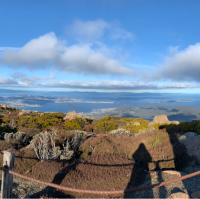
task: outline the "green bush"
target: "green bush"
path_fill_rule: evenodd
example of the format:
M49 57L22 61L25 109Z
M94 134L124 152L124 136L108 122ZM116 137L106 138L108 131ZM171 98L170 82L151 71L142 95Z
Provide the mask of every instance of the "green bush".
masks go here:
M194 131L194 124L193 124L189 122L183 122L179 124L179 128L180 128L182 132Z
M197 124L194 129L194 131L198 134L200 134L200 124Z
M22 124L24 126L28 128L37 128L37 126L42 130L46 129L47 127L51 127L56 125L57 124L62 123L61 113L46 113L45 112L44 117L32 116L22 116L17 120L18 124Z
M153 124L152 126L157 132L157 130L166 128L169 124L168 123L164 123L160 124L161 123L155 123L157 124Z
M119 116L106 116L104 117L100 119L99 118L99 122L112 121L120 120L123 119Z
M2 122L7 124L8 125L10 123L11 119L7 119L3 118Z
M117 129L117 124L115 122L111 121L104 121L100 120L102 121L98 120L101 121L96 124L95 125L95 129L96 129L101 132L109 132L109 131Z
M137 118L133 120L132 121L132 122L124 127L124 129L131 131L137 132L138 133L142 131L140 130L144 131L146 130L147 132L148 128L149 121L145 120L144 120L141 118ZM134 122L140 122L140 126L133 125Z
M125 123L125 124L133 121L132 120L131 118L122 118L117 121L117 122L121 123Z
M75 129L83 130L84 126L87 124L88 124L90 123L80 118L77 118L77 117L73 119L68 121L64 124L64 128L65 126L67 129L68 130L77 130Z

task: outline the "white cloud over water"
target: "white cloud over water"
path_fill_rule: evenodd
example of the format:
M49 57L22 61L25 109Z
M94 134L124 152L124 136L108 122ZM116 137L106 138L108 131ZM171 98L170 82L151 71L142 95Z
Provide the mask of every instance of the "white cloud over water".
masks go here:
M10 79L6 77L0 77L0 85L18 85L18 82L14 80Z
M69 74L72 73L82 74L89 75L120 75L135 76L136 74L134 71L128 68L121 65L117 60L102 53L101 49L93 49L91 45L83 44L78 44L70 46L66 46L64 40L60 40L56 37L55 33L51 32L30 41L18 50L9 50L7 49L3 51L3 54L0 60L1 63L15 69L21 68L25 68L29 70L34 70L45 69L49 67Z
M200 87L199 85L186 83L182 83L164 84L166 85L161 84L157 84L140 82L123 81L107 80L102 80L97 82L87 81L54 81L42 84L42 86L49 87L71 88L88 89L95 89L114 90L138 90L142 89L146 90L153 89L157 90L162 89L168 89L187 88L196 88Z
M163 64L161 64L157 70L152 73L152 75L150 79L169 80L176 82L182 82L186 81L191 82L200 82L200 43L196 43L195 45L191 45L185 49L181 51L178 51L178 47L170 48L171 56L166 57Z

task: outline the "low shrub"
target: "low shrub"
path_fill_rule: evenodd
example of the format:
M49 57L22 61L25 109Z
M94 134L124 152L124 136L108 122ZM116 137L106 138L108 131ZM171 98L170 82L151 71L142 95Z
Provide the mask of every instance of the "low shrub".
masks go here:
M112 136L117 137L122 136L120 135L125 135L130 136L130 134L131 136L130 131L128 131L122 128L118 128L120 129L114 130L110 132Z
M192 132L195 130L194 124L193 124L189 122L182 122L178 125L181 130L181 131L185 132L189 132L187 131Z
M50 127L55 126L55 125L63 122L61 113L45 113L43 117L40 117L36 115L28 116L21 116L17 121L19 125L20 123L23 127L30 128L40 128L38 129L43 130Z
M99 122L113 121L119 120L123 119L119 116L106 116L104 117L100 119L99 118Z
M132 121L132 122L125 126L124 129L131 131L133 131L137 133L144 132L145 132L149 129L148 128L149 121L144 120L141 118L137 118L133 120ZM132 124L135 122L140 122L140 125L139 126L135 125Z
M117 129L117 127L118 127L116 123L112 121L105 121L99 120L99 122L95 124L95 128L99 133L112 131L113 130Z
M88 122L87 121L80 118L77 118L77 117L73 119L68 121L64 124L64 127L68 128L66 129L69 130L74 130L78 129L79 130L83 130L84 126L90 123Z

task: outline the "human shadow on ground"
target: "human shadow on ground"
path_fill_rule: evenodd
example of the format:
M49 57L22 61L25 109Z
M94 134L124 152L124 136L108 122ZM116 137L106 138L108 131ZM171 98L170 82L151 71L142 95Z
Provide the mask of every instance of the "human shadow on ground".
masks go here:
M173 160L174 164L173 168L170 169L172 170L181 171L186 165L187 167L187 163L192 161L195 162L197 161L196 157L188 154L185 145L178 141L177 133L181 133L183 134L177 126L177 128L170 130L167 132L169 136L169 147L172 147L173 159L170 160L160 160L156 162L152 161L152 158L150 154L143 143L140 144L136 152L132 156L136 163L133 168L131 177L126 189L130 189L138 187L144 186L146 178L150 177L148 172L144 171L149 171L148 164L153 162L155 164L155 168L154 171L157 171L157 178L159 182L160 183L164 181L164 180L162 176L162 170L167 170L165 169L160 169L163 167L160 167L160 163L165 162L171 161ZM166 198L168 193L166 192L168 192L165 187L166 186L161 186L163 187L160 187L158 192L160 198ZM140 196L135 192L131 192L133 193L126 193L124 194L124 198L134 198ZM153 191L154 190L144 191L142 197L153 198ZM188 184L183 181L182 182L189 195L191 194L189 189ZM172 190L173 194L174 190ZM182 192L184 192L183 189Z
M130 179L130 180L126 188L126 190L132 189L138 187L140 187L146 180L149 174L148 171L149 170L148 165L151 161L152 163L152 158L150 154L143 143L141 143L138 148L132 156L135 162ZM136 192L133 192L127 193L125 191L124 198L137 198L138 196ZM149 198L153 198L153 190L147 190L149 191L145 193L148 194L142 197Z

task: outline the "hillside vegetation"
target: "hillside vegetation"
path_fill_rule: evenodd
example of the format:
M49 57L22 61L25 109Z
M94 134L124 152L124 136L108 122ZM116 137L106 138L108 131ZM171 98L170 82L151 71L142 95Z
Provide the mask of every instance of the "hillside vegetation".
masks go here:
M76 188L96 190L112 190L114 186L117 189L125 189L129 181L133 171L137 173L146 170L158 170L171 169L180 170L191 162L199 163L197 158L189 156L184 145L179 142L179 138L186 132L191 131L200 134L200 121L196 120L191 122L183 122L179 124L157 123L150 125L150 122L141 118L132 119L130 118L123 118L119 116L108 116L98 119L74 117L73 119L65 119L65 115L61 113L23 112L15 109L14 111L10 110L4 110L4 115L1 115L0 122L0 151L6 150L15 153L16 157L14 170L19 173L24 174L42 180ZM63 170L63 175L57 175L56 172ZM86 197L86 195L75 194L76 197ZM0 163L2 166L3 157L0 153ZM81 164L80 160L81 160L88 164ZM66 166L71 164L71 169Z

